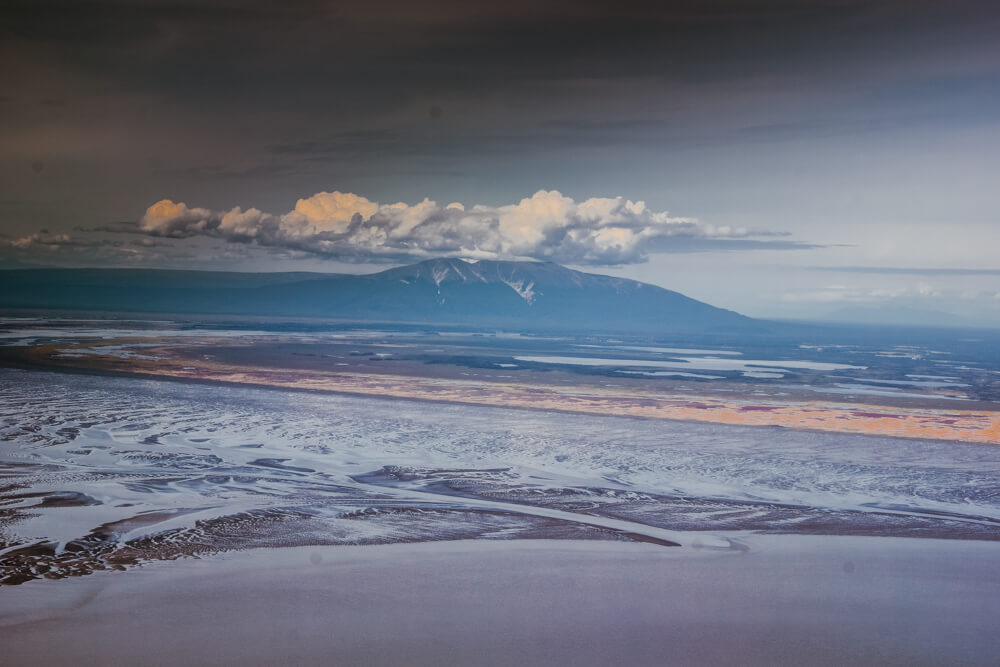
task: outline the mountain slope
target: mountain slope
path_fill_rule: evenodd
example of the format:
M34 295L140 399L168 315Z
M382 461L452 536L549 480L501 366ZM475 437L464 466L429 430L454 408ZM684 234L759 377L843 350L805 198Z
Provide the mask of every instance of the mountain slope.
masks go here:
M491 261L469 262L458 259L436 259L367 275L285 274L229 274L205 272L120 270L17 270L0 272L0 307L83 309L331 318L357 320L581 330L657 331L746 331L760 328L757 322L733 312L714 307L669 290L636 281L575 271L552 263Z

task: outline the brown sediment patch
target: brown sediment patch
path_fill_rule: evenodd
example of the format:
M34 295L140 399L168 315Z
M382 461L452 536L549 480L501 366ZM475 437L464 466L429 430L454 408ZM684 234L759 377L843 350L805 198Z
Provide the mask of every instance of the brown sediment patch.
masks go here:
M16 547L0 556L0 586L21 584L38 579L61 579L88 575L98 571L128 569L148 562L192 558L259 548L282 548L304 546L361 545L480 539L547 539L643 541L669 546L677 546L664 540L575 521L493 510L382 506L377 509L371 507L343 513L338 517L321 518L307 509L290 507L251 510L195 522L193 526L171 529L123 542L118 540L124 530L144 521L156 521L173 516L170 512L150 513L99 527L85 537L67 543L61 552L53 542L39 542Z
M639 542L654 544L661 546L673 547L680 546L678 543L653 537L631 532L622 532L621 535L631 540Z
M49 508L58 507L76 507L103 504L98 500L85 494L73 491L35 492L29 492L18 494L4 494L5 489L0 488L0 500L0 504L8 504L12 502L37 499L38 503L26 507L36 506Z
M903 415L895 414L890 414L875 412L852 412L851 416L857 417L878 419L883 418L903 418Z

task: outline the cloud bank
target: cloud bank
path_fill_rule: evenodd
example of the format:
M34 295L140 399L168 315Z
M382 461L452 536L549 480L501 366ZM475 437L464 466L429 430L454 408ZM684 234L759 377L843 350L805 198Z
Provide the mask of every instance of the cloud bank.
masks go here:
M971 294L961 295L953 293L946 293L925 282L919 282L915 284L890 287L860 287L844 285L828 285L818 289L806 289L787 292L781 296L782 301L795 303L802 302L831 303L875 303L891 301L946 298L952 300L959 298L979 298L982 294Z
M75 249L109 247L121 247L121 241L104 239L96 240L83 239L65 234L51 234L46 229L42 231L15 238L0 238L0 245L20 250L26 250L38 248L53 250L68 248Z
M729 241L784 234L705 224L694 218L674 217L665 211L652 211L641 201L634 202L623 198L591 198L579 203L557 191L540 191L516 204L497 206L450 204L442 206L428 199L413 205L402 203L382 204L352 193L322 192L298 201L294 210L277 216L254 208L219 211L163 200L151 205L138 223L137 231L153 236L180 238L206 236L233 242L300 251L352 261L383 261L417 260L432 257L460 257L472 259L545 260L578 265L612 265L644 262L649 252L662 252L671 240Z

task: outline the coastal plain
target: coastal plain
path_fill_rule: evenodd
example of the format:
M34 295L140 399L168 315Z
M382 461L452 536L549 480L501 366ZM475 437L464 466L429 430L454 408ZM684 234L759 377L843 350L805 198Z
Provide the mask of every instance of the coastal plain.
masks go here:
M14 664L105 664L112 659L149 664L291 663L392 664L542 664L570 660L580 664L748 664L850 662L857 664L990 664L998 646L988 623L995 615L1000 539L1000 447L996 447L996 375L988 343L912 344L796 342L766 349L747 341L623 339L361 326L34 318L5 321L0 341L0 639Z

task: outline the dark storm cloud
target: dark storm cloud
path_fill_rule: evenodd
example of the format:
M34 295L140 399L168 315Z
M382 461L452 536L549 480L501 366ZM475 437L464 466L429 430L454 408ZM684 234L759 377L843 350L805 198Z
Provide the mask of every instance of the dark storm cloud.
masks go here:
M375 1L364 2L195 0L26 0L0 3L0 177L11 188L43 202L23 216L1 215L0 225L21 225L11 238L23 238L46 224L57 229L137 216L148 203L164 198L204 202L218 220L236 204L282 212L297 195L337 184L391 201L429 197L487 202L495 209L525 193L554 186L578 196L618 194L679 208L660 193L693 153L720 148L887 132L914 125L990 123L1000 108L998 22L992 3L964 0L958 2L833 0L686 0L666 3L509 0L501 3ZM772 238L711 239L712 249L809 248L809 244ZM617 258L581 249L591 261L636 261L656 246L652 243ZM658 251L696 252L706 241L696 235ZM704 168L703 187L723 192L735 183L717 182L717 166ZM427 251L460 252L460 246L428 242ZM88 210L108 202L127 202L88 218ZM539 158L548 159L547 172L531 170ZM662 157L679 155L669 170Z
M672 149L736 140L789 139L879 122L871 119L779 118L725 127L698 127L698 120L728 115L727 105L754 95L769 97L788 90L871 84L874 105L910 109L907 99L877 99L879 82L904 78L922 100L942 92L921 68L921 50L938 52L991 39L996 22L967 20L985 3L963 1L945 8L926 2L790 1L694 1L663 3L513 2L490 5L456 2L334 2L128 1L57 2L5 2L0 10L0 34L9 57L30 78L35 67L64 68L68 76L93 76L93 84L58 98L61 111L75 103L70 95L89 99L102 113L124 96L146 95L153 110L179 110L221 123L228 115L255 124L246 147L273 151L284 165L310 159L344 161L358 154L444 157L477 150L488 154L624 146ZM262 177L280 164L214 167L211 153L192 144L190 162L162 175L165 179ZM622 118L617 108L657 88L665 91L643 118ZM937 113L988 113L1000 92L986 89L976 109L948 108ZM699 100L690 87L739 86L729 103L723 90ZM456 95L475 107L442 113ZM571 95L573 116L552 117L567 110L558 100ZM421 117L407 115L409 105L420 105ZM886 122L907 121L895 110ZM419 122L435 124L433 133Z
M72 231L75 232L88 233L103 232L119 234L120 233L141 233L136 222L130 221L119 221L91 227L79 226L75 226Z
M941 113L903 112L886 117L828 121L803 120L793 122L754 124L713 131L694 131L671 120L629 119L610 121L591 121L575 119L552 119L498 133L495 128L477 128L445 135L429 133L363 129L338 133L311 140L275 144L268 147L273 160L250 169L236 171L215 166L174 170L168 172L217 178L238 178L251 174L271 175L316 172L317 167L341 161L410 158L425 158L442 162L470 154L482 157L522 157L534 154L553 154L579 150L620 149L679 152L715 147L770 143L842 136L875 135L908 123L929 123L948 118L955 110L948 110ZM992 118L984 111L980 114L984 123Z
M172 179L178 177L189 179L233 180L237 181L257 177L267 178L286 175L292 175L301 171L292 160L282 162L272 162L245 167L236 167L219 164L213 164L198 166L159 168L152 170L155 174L166 179Z
M310 156L339 153L344 151L361 150L374 144L397 144L403 137L397 132L384 129L380 130L359 130L336 133L323 140L312 140L273 145L269 148L275 155Z
M117 248L123 245L121 241L114 239L100 239L75 237L67 234L53 234L44 229L39 232L16 238L5 236L0 239L0 244L17 249L46 248L50 249L67 248Z
M400 95L539 84L553 79L643 77L682 82L734 79L765 71L790 73L829 67L848 72L875 56L893 53L915 35L928 37L927 47L940 48L971 35L987 35L991 26L971 26L961 18L985 3L960 2L945 9L921 2L716 2L628 3L510 3L498 8L468 3L182 2L38 2L6 3L0 13L0 34L9 40L44 45L77 65L111 77L119 84L184 98L196 94L201 101L224 101L230 96L281 107L301 100L328 100L347 105L366 103L349 93L362 90L368 103L392 104Z

